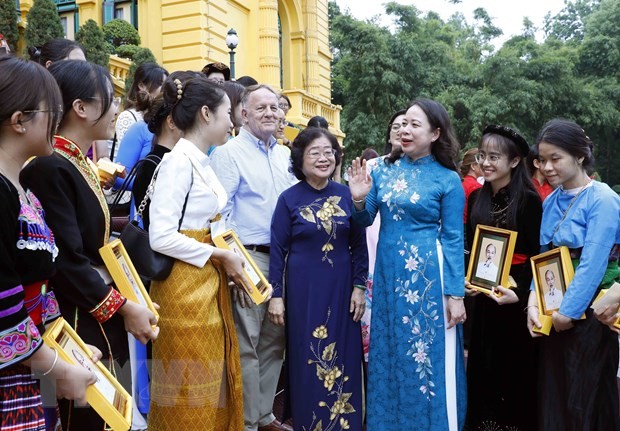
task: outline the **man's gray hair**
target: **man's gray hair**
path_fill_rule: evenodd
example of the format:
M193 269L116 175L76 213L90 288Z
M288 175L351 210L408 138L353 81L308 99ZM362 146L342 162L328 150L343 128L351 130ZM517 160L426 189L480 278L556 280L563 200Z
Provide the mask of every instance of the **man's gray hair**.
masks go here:
M278 94L273 88L268 85L264 84L256 84L258 85L253 85L246 88L242 96L241 102L244 109L245 108L246 108L247 101L250 95L255 92L262 89L266 89L272 93L276 96L276 100L278 98Z

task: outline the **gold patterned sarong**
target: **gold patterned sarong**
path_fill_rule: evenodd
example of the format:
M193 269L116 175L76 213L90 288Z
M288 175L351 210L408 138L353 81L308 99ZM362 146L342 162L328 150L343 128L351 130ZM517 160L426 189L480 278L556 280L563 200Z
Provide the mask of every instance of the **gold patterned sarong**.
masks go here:
M151 283L150 295L152 300L160 305L159 337L153 344L153 358L150 411L148 417L148 431L174 431L183 430L234 431L243 430L243 409L241 371L238 345L232 313L231 302L224 271L218 268L209 260L202 269L181 261L175 261L171 274L165 281ZM209 229L180 231L185 235L203 242L210 242Z

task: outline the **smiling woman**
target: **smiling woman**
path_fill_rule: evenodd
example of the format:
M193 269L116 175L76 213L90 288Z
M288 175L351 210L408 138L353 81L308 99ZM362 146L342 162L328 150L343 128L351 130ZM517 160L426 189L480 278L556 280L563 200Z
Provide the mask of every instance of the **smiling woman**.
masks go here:
M387 431L427 429L458 430L463 426L465 390L461 324L465 318L464 306L463 221L464 194L455 164L458 145L446 110L440 103L427 99L417 99L407 110L400 129L402 149L395 148L389 156L368 174L365 163L354 160L349 175L349 184L355 209L353 219L362 226L370 226L376 215L381 212L381 230L373 279L373 325L369 356L368 401L367 428Z
M46 212L46 220L54 232L59 250L56 275L49 281L58 299L63 317L69 322L84 341L95 346L104 352L104 365L117 372L115 377L129 388L130 383L120 371L128 358L127 330L144 343L157 337L151 326L156 323L155 316L145 307L125 300L113 286L99 253L99 248L108 243L110 222L108 209L94 164L84 156L94 140L112 138L114 131L114 120L118 107L113 96L111 77L103 67L83 61L67 60L54 63L49 68L61 91L63 103L63 114L58 133L54 138L54 155L37 158L24 168L21 181L37 194ZM59 405L64 430L102 429L104 422L92 408L75 408L73 403L63 400Z
M301 132L294 140L291 153L293 171L301 182L282 193L278 201L272 221L269 278L275 292L270 305L270 316L276 324L287 326L287 352L292 413L295 428L312 431L324 429L362 429L362 388L360 370L362 359L360 319L366 306L364 293L368 264L364 229L352 223L352 202L348 188L330 179L337 162L339 146L335 137L325 129L310 127ZM281 298L284 284L286 288L286 299Z

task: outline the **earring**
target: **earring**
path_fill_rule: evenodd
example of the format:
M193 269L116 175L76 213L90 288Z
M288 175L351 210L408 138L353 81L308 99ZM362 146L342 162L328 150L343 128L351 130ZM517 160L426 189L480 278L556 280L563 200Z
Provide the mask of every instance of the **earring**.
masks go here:
M25 133L26 132L26 128L22 127L22 132Z

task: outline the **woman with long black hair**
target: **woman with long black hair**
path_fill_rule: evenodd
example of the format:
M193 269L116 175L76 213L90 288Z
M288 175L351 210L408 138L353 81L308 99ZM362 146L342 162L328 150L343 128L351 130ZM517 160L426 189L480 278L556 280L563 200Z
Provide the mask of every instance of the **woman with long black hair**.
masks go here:
M151 326L157 323L154 315L144 306L128 301L116 290L99 254L99 249L108 243L110 226L108 207L101 189L95 165L84 156L94 140L109 139L115 127L113 121L120 102L114 98L111 77L103 67L83 61L68 60L52 64L49 69L59 86L62 96L62 118L54 139L54 154L46 157L36 157L22 172L22 182L37 194L46 212L46 220L54 232L59 251L56 274L49 280L59 302L62 315L84 341L95 346L103 352L102 361L129 390L129 375L127 330L143 343L158 337ZM72 402L60 401L60 412L64 430L104 430L105 423L92 408L75 408Z
M468 381L468 403L466 429L470 431L493 429L505 429L525 431L536 429L537 394L530 389L536 384L536 353L535 344L525 328L526 315L523 311L528 299L532 276L529 258L538 253L538 245L542 207L540 199L529 178L525 162L530 148L525 139L513 129L498 125L490 125L484 129L482 139L475 157L485 179L483 187L470 193L466 227L467 249L472 250L476 225L485 225L518 232L510 273L517 285L513 290L498 286L489 296L472 289L467 289L469 295L475 296L472 314L468 316L471 326L467 373Z

